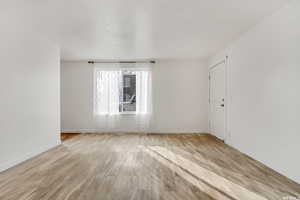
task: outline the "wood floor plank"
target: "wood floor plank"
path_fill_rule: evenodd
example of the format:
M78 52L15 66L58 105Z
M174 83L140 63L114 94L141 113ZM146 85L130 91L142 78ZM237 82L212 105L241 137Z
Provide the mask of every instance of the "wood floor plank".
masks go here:
M66 136L63 144L53 149L4 172L0 173L0 200L7 200L129 200L173 200L220 199L224 200L241 199L274 199L278 200L287 197L300 197L300 185L292 181L267 167L232 148L210 135L186 134L169 135L159 134L83 134L70 137Z

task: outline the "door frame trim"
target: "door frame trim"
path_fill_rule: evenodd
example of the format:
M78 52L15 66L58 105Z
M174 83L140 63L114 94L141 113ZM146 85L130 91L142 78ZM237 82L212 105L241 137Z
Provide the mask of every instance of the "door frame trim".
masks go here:
M228 130L228 109L229 105L228 96L228 58L230 58L226 55L224 58L214 64L209 67L208 74L209 89L208 92L209 110L209 132L212 133L211 128L211 103L210 99L211 91L211 78L210 80L211 75L211 71L213 70L221 64L225 63L224 68L225 66L224 72L225 70L225 97L224 95L225 102L224 100L225 108L225 116L224 123L225 129L224 138L224 142L227 143L230 137Z

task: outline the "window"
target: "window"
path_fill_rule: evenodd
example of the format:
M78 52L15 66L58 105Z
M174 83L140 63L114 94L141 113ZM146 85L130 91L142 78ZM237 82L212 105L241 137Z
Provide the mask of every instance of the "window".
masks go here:
M95 75L94 108L94 113L97 115L109 115L132 114L141 115L150 114L152 102L151 101L151 70L139 69L133 70L129 69L109 70L104 70L100 68L95 68Z
M136 73L133 71L122 71L122 81L123 83L121 87L121 92L119 106L119 112L122 113L127 113L136 112Z

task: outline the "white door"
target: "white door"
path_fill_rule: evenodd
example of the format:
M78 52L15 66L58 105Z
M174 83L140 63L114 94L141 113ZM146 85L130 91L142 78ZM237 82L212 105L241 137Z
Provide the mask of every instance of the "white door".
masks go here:
M211 133L222 140L225 140L225 116L226 118L225 111L225 89L226 91L225 69L226 65L225 62L223 62L219 64L210 69L209 75L210 77L210 89L209 93L210 110L210 129Z

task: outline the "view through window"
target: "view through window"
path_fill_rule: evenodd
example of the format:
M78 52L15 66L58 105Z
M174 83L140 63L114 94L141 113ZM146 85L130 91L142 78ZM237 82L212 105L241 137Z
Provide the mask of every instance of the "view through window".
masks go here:
M136 75L134 72L130 71L123 71L122 74L122 85L120 99L119 112L121 113L132 112L136 112Z

